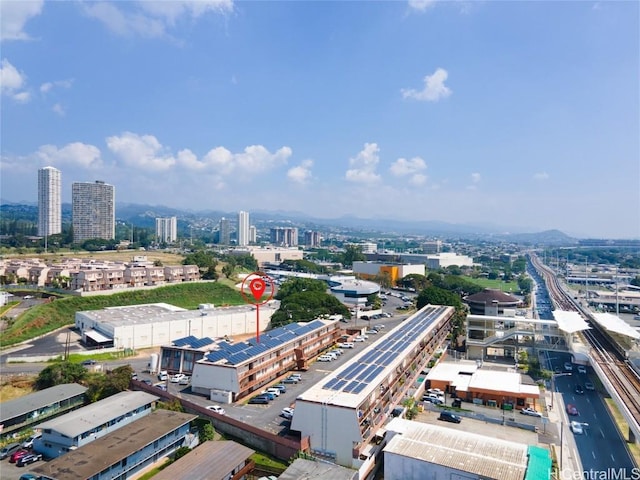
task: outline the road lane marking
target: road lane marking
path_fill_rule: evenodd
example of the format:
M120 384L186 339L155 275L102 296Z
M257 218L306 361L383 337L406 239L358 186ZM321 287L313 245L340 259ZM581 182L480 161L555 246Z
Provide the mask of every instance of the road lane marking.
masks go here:
M615 462L615 458L613 454L610 455L613 461Z

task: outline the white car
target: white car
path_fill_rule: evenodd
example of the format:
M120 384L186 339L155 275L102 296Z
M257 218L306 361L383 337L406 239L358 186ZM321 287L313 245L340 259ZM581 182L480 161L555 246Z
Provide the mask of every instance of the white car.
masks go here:
M564 369L567 371L572 371L573 369L573 365L569 362L565 362L564 365Z
M286 407L282 409L281 416L285 418L286 419L290 419L293 417L295 408Z
M173 375L170 380L171 383L178 383L187 375L181 374L183 373L180 373Z
M348 349L353 349L355 347L353 342L346 342L341 344L342 345L341 348Z
M279 389L274 387L271 387L266 390L266 391L276 396L276 397L280 395L283 392Z
M586 367L584 365L580 365L577 367L578 373L585 374L587 373Z
M317 359L317 361L322 362L331 362L333 359L333 357L328 355L320 355Z
M359 336L354 338L354 342L364 342L365 340L365 339Z
M225 415L225 409L218 405L210 405L205 408L221 415Z
M519 412L524 415L539 417L542 417L542 414L533 408L529 407L525 408L524 408Z
M185 375L179 381L179 385L188 385L190 382L190 377Z
M583 434L584 432L583 427L581 422L573 421L572 421L570 425L570 427L571 431L575 434Z

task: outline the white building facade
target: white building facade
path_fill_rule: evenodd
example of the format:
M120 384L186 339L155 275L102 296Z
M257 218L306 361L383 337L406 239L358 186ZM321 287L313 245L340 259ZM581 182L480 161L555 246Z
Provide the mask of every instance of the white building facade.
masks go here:
M250 237L250 230L249 213L245 211L240 211L238 214L237 240L238 246L245 246L249 245Z
M115 235L115 187L102 181L96 181L92 183L77 182L72 184L73 240L76 243L91 239L113 239Z
M47 236L61 233L61 194L62 190L61 181L61 172L53 167L49 166L38 170L38 236Z
M160 218L156 218L156 237L158 242L169 243L174 243L177 239L177 217L173 216L174 217Z

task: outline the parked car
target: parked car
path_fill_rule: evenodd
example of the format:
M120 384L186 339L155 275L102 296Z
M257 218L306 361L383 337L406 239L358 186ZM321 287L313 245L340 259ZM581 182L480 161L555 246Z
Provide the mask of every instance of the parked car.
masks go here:
M328 355L320 355L317 359L318 362L331 362L333 359L333 357Z
M29 454L30 452L29 450L23 449L22 448L18 450L13 452L9 458L9 462L12 463L17 463L18 460L25 455Z
M42 460L42 456L41 454L33 453L28 453L17 460L16 464L19 468L20 467L37 462L38 461Z
M11 443L7 445L6 445L0 449L0 460L9 457L21 448L21 444L19 443Z
M355 347L354 343L350 342L344 342L346 343L342 343L342 348L349 349L353 349Z
M573 365L569 362L565 362L564 365L564 369L567 371L572 371L573 369Z
M97 362L96 360L90 359L82 362L82 365L85 366L92 366L96 364Z
M188 385L190 382L190 377L186 375L179 380L179 385Z
M277 397L283 392L279 389L274 387L271 387L266 390L266 391L273 394Z
M532 407L527 407L520 410L520 413L524 415L539 417L542 417L543 415Z
M583 427L581 422L573 421L571 421L570 426L571 431L575 434L583 434L584 432Z
M576 407L572 404L567 404L566 409L567 413L570 415L574 416L578 416L579 414L579 413Z
M422 401L431 403L435 405L440 405L444 404L444 400L438 397L432 396L426 395L428 396L423 396Z
M159 390L167 391L167 385L164 383L159 383L154 385L155 387L161 389Z
M179 383L181 379L185 377L185 375L181 373L176 373L178 374L173 375L170 380L171 383Z
M37 480L42 477L32 473L23 473L19 478L19 480Z
M225 415L226 411L221 406L217 405L209 405L211 406L207 406L206 409L212 411L221 415Z
M283 380L282 381L283 384L296 384L300 381L296 378L292 377L288 377Z
M253 397L247 402L250 404L269 404L269 399L266 397L259 395L254 397Z
M144 383L148 385L152 385L152 381L148 379L144 379L143 378L142 383Z
M287 389L285 385L281 383L282 384L277 384L272 387L278 389L282 392L280 393L286 393Z
M594 384L590 382L585 382L584 386L586 390L590 390L591 391L595 390Z
M375 325L375 328L379 331L385 329L385 325L383 324L377 324L379 325ZM390 314L387 315L391 316Z
M158 375L158 379L161 381L165 381L168 380L168 373L165 371L160 371Z
M586 367L583 365L578 365L577 369L578 371L578 373L585 374L587 373Z
M293 373L289 375L290 377L298 379L300 382L302 379L302 375L298 373Z
M41 433L35 433L25 440L22 444L22 448L29 449L33 448L33 444L35 440L41 437Z
M575 392L578 394L584 394L584 389L581 384L577 384L575 388Z
M372 330L368 330L364 333L369 334L378 334L378 331L374 329L370 329Z
M265 390L266 391L261 392L260 395L266 397L270 401L275 399L276 395Z
M454 400L452 402L452 407L456 408L460 408L462 403L460 398L454 398Z
M461 417L448 411L442 411L439 416L438 419L444 421L454 423L461 423Z
M354 342L363 342L366 340L363 337L359 336L358 336L354 338Z
M286 419L290 419L293 417L295 409L290 407L286 407L282 409L281 415Z

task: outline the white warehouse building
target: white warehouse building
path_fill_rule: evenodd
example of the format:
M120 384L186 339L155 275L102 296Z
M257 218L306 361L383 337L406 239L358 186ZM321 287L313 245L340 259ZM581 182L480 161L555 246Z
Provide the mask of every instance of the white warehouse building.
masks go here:
M389 333L360 352L349 362L328 375L322 380L297 397L295 411L291 428L310 438L311 451L315 455L346 467L358 469L360 478L365 478L376 464L376 456L381 455L380 431L391 416L391 411L410 395L420 395L425 386L420 380L421 372L441 348L450 330L453 307L427 305L393 329Z
M131 350L169 345L173 339L189 336L217 338L227 336L244 335L256 332L256 307L248 305L218 308L204 308L196 310L188 310L164 303L148 304L105 308L101 310L76 312L75 324L82 336L82 341L87 345L119 348ZM279 306L279 301L271 301L260 307L259 324L258 328L261 332L268 328L272 316Z

